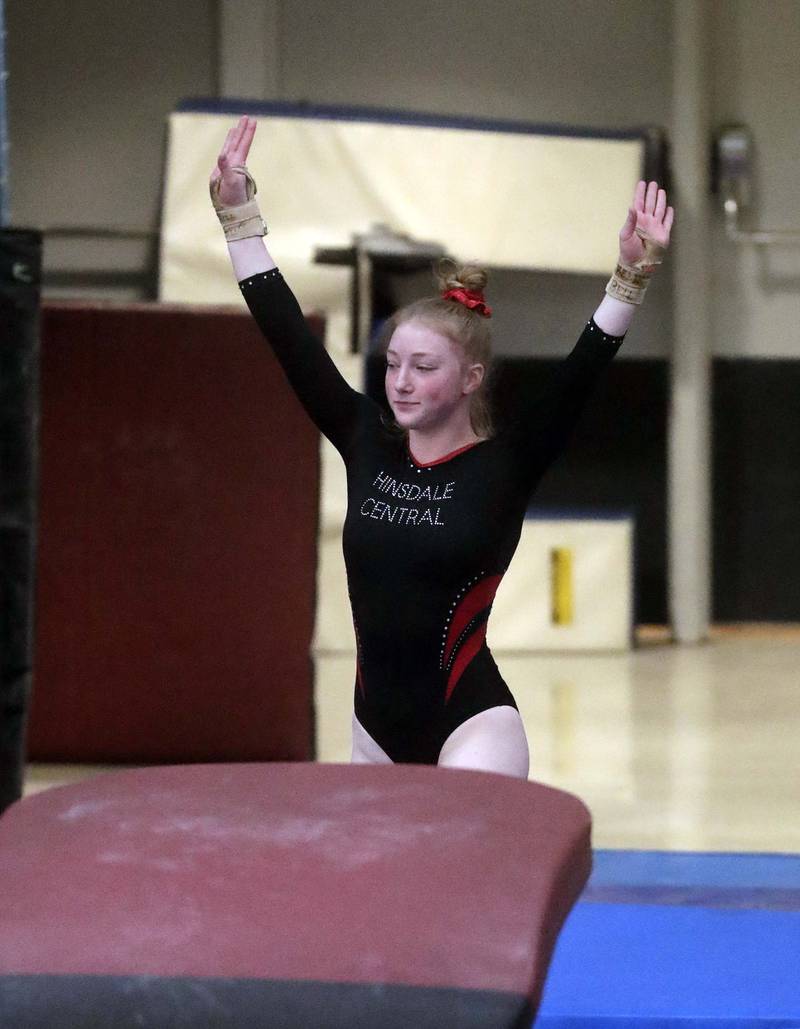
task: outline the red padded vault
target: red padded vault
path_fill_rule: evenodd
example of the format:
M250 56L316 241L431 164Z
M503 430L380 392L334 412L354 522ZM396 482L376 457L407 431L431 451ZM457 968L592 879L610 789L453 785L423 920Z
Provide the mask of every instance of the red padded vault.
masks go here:
M537 1007L558 930L589 875L591 822L584 806L569 794L509 777L423 766L360 766L275 763L185 766L113 773L30 797L11 807L0 822L3 889L0 899L0 981L26 1018L35 1005L45 1019L50 988L59 989L61 1012L100 1004L108 1013L137 1000L162 1029L175 1023L158 1011L182 990L212 1011L224 987L229 1011L240 1011L238 1025L281 1026L528 1026ZM277 1016L295 1010L298 1021Z

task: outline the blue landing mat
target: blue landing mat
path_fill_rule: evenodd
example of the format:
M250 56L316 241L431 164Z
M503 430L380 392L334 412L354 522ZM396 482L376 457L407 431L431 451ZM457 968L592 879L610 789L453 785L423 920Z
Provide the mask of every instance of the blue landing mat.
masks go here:
M595 856L595 871L581 901L573 911L559 939L535 1029L800 1029L800 857L776 855L684 854L652 852L599 851Z

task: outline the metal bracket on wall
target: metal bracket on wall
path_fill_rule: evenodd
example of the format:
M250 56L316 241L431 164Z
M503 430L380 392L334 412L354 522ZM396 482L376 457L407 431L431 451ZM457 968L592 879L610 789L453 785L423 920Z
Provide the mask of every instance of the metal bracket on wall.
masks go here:
M726 233L731 242L753 244L759 246L800 246L800 230L745 230L740 227L740 214L751 205L753 190L753 141L749 129L743 125L726 125L717 130L714 140L712 171L712 191L719 197L725 218Z

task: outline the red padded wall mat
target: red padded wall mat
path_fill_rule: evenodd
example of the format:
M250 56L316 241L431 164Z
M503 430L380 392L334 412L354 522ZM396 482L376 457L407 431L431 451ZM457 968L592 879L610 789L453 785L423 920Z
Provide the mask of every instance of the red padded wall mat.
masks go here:
M131 762L277 759L298 761L313 756L313 688L310 652L314 610L319 476L318 435L291 392L276 361L248 315L228 309L198 309L152 305L48 305L43 310L41 385L41 468L34 684L28 755L35 760Z

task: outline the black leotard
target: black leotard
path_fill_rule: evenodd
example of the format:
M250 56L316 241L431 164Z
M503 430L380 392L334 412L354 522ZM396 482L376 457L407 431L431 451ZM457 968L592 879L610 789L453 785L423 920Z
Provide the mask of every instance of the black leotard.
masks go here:
M517 706L485 643L486 625L495 592L517 546L529 498L543 473L562 448L598 375L618 350L623 338L607 336L590 320L570 355L562 362L545 391L493 436L426 465L416 462L403 435L385 425L380 406L346 384L324 347L310 332L295 299L277 269L241 281L243 295L308 414L341 454L347 470L348 508L342 539L357 645L355 711L359 722L394 762L436 763L444 741L456 727L477 713L497 705Z

